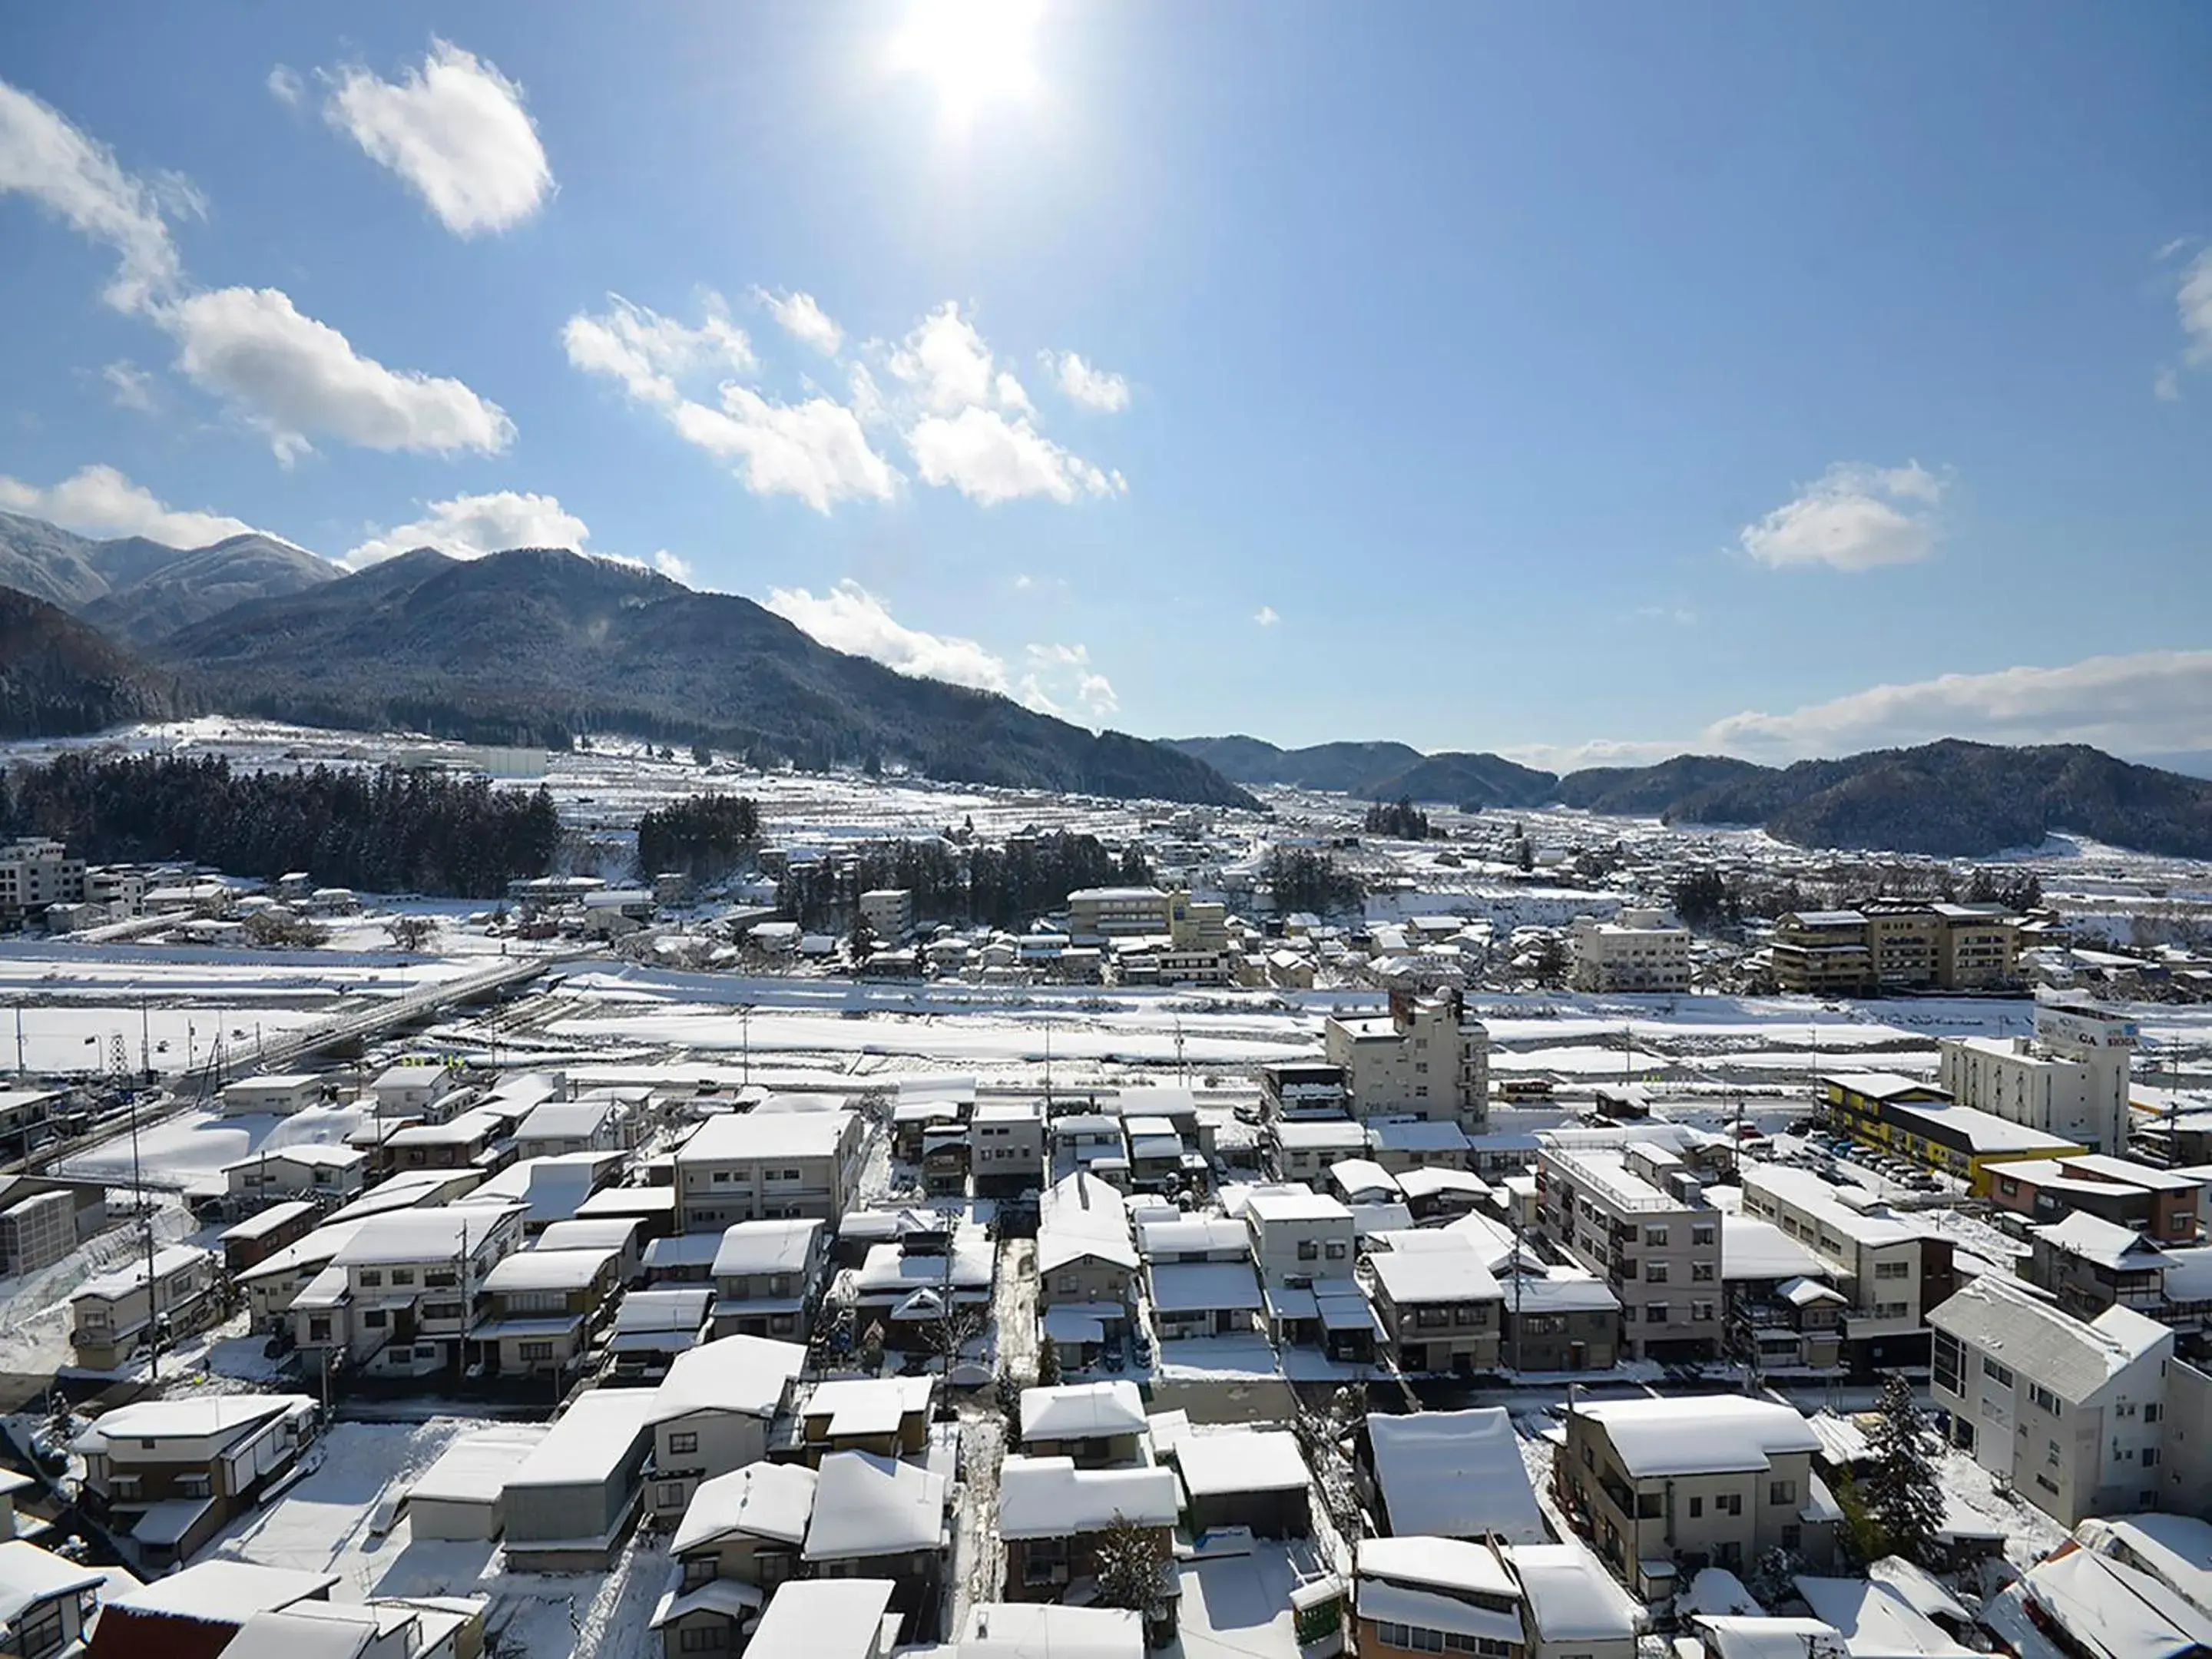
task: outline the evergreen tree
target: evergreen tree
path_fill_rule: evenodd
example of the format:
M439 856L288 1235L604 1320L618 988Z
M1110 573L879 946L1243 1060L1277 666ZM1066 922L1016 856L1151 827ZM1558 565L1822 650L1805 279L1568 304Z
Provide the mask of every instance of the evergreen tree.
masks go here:
M1149 1619L1158 1615L1164 1603L1163 1576L1169 1558L1158 1531L1141 1527L1116 1514L1105 1531L1099 1535L1097 1549L1097 1606L1138 1612Z
M1876 1407L1876 1419L1869 1434L1874 1461L1858 1488L1869 1520L1879 1528L1884 1547L1923 1566L1935 1565L1936 1536L1943 1516L1943 1496L1936 1460L1938 1443L1936 1432L1913 1396L1909 1381L1894 1372L1885 1380Z
M875 931L865 913L856 910L845 944L848 963L856 971L863 965L875 949L878 942Z

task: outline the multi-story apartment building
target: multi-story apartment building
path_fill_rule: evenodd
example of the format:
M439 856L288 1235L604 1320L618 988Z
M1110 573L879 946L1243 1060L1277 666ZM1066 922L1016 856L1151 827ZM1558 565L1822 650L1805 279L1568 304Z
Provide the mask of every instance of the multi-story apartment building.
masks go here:
M1821 995L1858 995L1871 991L1875 986L1873 956L1869 942L1867 916L1856 910L1788 913L1778 919L1769 956L1777 988L1787 993Z
M1867 923L1867 939L1873 976L1878 987L1911 989L1936 984L1942 948L1942 924L1930 907L1918 901L1876 898L1861 907Z
M1681 994L1689 991L1692 974L1690 930L1669 921L1662 910L1628 907L1609 921L1586 917L1576 920L1571 935L1573 988L1583 992Z
M1953 1441L2018 1493L2069 1528L2087 1516L2126 1513L2159 1506L2160 1462L2168 1432L2168 1373L2175 1337L2172 1329L2132 1310L2118 1305L2084 1322L1997 1274L1987 1273L1932 1311L1932 1400L1948 1414ZM2182 1426L2196 1438L2206 1425L2193 1422Z
M2130 1123L2129 1086L2131 1056L2138 1039L2138 1024L2086 1005L2039 1004L2035 1012L2035 1036L2029 1038L1946 1037L1939 1041L1938 1083L1961 1105L2056 1135L2097 1152L2117 1153L2125 1151Z
M1346 1078L1341 1066L1309 1062L1279 1062L1263 1066L1260 1070L1263 1115L1270 1120L1312 1118L1325 1119L1342 1118L1347 1108Z
M1812 1461L1821 1444L1802 1414L1788 1405L1735 1394L1613 1401L1569 1407L1565 1441L1554 1463L1555 1495L1587 1526L1598 1555L1631 1592L1649 1600L1663 1599L1708 1565L1739 1571L1778 1548L1818 1565L1829 1559L1840 1513L1817 1486Z
M1449 990L1429 997L1394 990L1388 1016L1345 1018L1331 1015L1323 1024L1327 1062L1342 1070L1352 1115L1358 1118L1394 1115L1453 1121L1471 1135L1486 1132L1488 1120L1488 1032L1482 1024L1467 1014L1460 994Z
M846 1109L774 1109L774 1099L751 1112L709 1117L674 1154L680 1231L721 1231L733 1223L766 1218L805 1217L836 1222L854 1200L865 1135L861 1118Z
M1774 1164L1748 1164L1742 1173L1743 1212L1772 1224L1816 1257L1826 1278L1846 1300L1841 1333L1847 1354L1867 1364L1916 1364L1925 1342L1925 1311L1953 1295L1958 1285L1951 1238L1911 1214L1895 1212L1867 1188L1830 1183L1810 1171Z
M380 1376L422 1378L459 1370L487 1279L496 1265L521 1245L525 1206L481 1204L391 1212L362 1220L319 1274L294 1297L289 1310L295 1340L309 1368L334 1361Z
M878 889L861 893L859 901L860 914L878 939L890 946L903 943L913 932L915 919L911 891L904 889Z
M1986 989L2008 983L2016 976L2018 921L2001 906L1874 900L1860 909L1790 913L1778 919L1769 956L1778 987L1786 992L1826 995L1863 995L1886 988Z
M157 1332L164 1342L198 1329L216 1316L216 1258L208 1251L187 1245L172 1245L84 1281L71 1296L72 1325L70 1341L76 1364L91 1370L111 1370L125 1363L142 1344Z
M160 1571L181 1564L289 1469L315 1432L315 1401L303 1395L199 1395L120 1407L103 1415L72 1443L71 1449L85 1460L80 1492L88 1509L108 1522L114 1534L133 1538L141 1569Z
M969 1164L970 1182L976 1197L1015 1197L1041 1189L1044 1181L1047 1127L1042 1101L1016 1101L978 1104L967 1127L971 1153Z
M1499 1364L1505 1292L1486 1263L1478 1239L1445 1229L1394 1235L1395 1247L1370 1253L1361 1264L1361 1277L1368 1287L1375 1319L1383 1328L1383 1346L1401 1371L1470 1374L1492 1372Z
M86 901L86 865L82 859L70 857L63 843L40 837L24 837L0 848L0 920L17 921L58 903L81 903Z
M1537 1175L1538 1230L1556 1247L1607 1281L1621 1303L1623 1346L1627 1356L1641 1359L1703 1359L1717 1358L1722 1337L1721 1213L1705 1195L1701 1179L1667 1147L1655 1142L1629 1140L1615 1147L1565 1146L1549 1137L1540 1139Z
M1077 939L1111 938L1119 936L1170 933L1170 894L1156 887L1120 886L1077 890L1068 895L1069 931Z
M1944 926L1940 941L1936 983L1942 988L1957 990L1986 989L2011 982L2017 975L2018 919L1999 905L1940 903L1932 907Z
M1988 1189L1992 1205L2046 1226L2074 1214L2083 1214L2139 1232L2159 1245L2185 1246L2196 1243L2207 1183L2202 1174L2159 1169L2103 1153L2016 1163L1994 1173Z

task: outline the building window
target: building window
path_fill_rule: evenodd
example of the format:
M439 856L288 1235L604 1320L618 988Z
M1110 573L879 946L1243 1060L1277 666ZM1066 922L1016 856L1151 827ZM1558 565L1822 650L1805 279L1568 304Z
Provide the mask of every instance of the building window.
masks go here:
M1781 1504L1795 1503L1796 1498L1795 1480L1776 1480L1770 1481L1768 1500L1771 1504Z
M1690 1518L1695 1519L1702 1518L1704 1508L1704 1500L1702 1497L1693 1496L1688 1499L1688 1514Z
M1981 1359L1981 1368L1984 1376L1997 1382L2001 1387L2012 1388L2015 1381L2014 1373L2008 1368L1999 1364L1985 1354Z
M1714 1264L1704 1262L1692 1263L1692 1273L1693 1282L1710 1282L1714 1279L1716 1269Z
M2145 1468L2155 1467L2159 1460L2159 1449L2155 1447L2145 1447L2141 1451L2141 1465Z
M669 1438L669 1446L672 1455L696 1453L699 1437L696 1431L672 1432Z
M1878 1279L1902 1279L1909 1277L1911 1273L1911 1264L1905 1261L1885 1261L1876 1263L1875 1276Z
M1802 1540L1802 1527L1796 1523L1784 1525L1781 1530L1781 1546L1784 1549L1794 1552L1800 1547Z
M2156 1403L2146 1403L2142 1407L2142 1414L2143 1421L2148 1424L2159 1420L2161 1407Z
M656 1506L662 1509L672 1509L683 1505L686 1500L686 1490L684 1483L678 1481L668 1481L659 1484ZM687 1573L691 1564L687 1563ZM712 1563L708 1561L708 1565L711 1568Z
M1717 1496L1716 1501L1717 1512L1724 1513L1732 1516L1741 1516L1742 1510L1742 1497L1738 1492Z
M1663 1324L1670 1322L1671 1313L1669 1304L1663 1303L1646 1304L1644 1317L1647 1323Z
M1646 1227L1644 1231L1644 1243L1647 1248L1665 1248L1668 1242L1668 1229L1663 1225Z
M378 1288L383 1285L383 1276L381 1269L363 1269L358 1274L358 1284L364 1288Z
M1710 1322L1715 1319L1715 1304L1708 1300L1692 1303L1692 1318L1693 1322Z
M1692 1224L1692 1246L1711 1246L1717 1242L1717 1229L1713 1224L1702 1223Z
M1300 1240L1297 1245L1296 1255L1297 1261L1307 1261L1316 1260L1319 1255L1319 1247L1316 1240Z
M2053 1391L2039 1384L2031 1383L2028 1389L2029 1397L2033 1404L2048 1413L2057 1414L2060 1408L2057 1398Z
M550 1341L524 1341L518 1345L519 1358L525 1363L551 1360L555 1354L555 1345Z
M1343 1261L1347 1254L1346 1247L1341 1241L1331 1241L1325 1243L1325 1258L1330 1261Z
M1668 1277L1668 1265L1662 1261L1650 1261L1644 1265L1644 1277L1647 1283L1665 1283Z

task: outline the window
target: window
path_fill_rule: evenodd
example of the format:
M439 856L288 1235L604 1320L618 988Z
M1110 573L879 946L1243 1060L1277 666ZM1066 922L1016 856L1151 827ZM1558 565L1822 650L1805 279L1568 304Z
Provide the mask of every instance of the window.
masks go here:
M2160 1407L2154 1403L2146 1403L2142 1407L2142 1419L2146 1424L2158 1421L2160 1414Z
M1715 1264L1701 1262L1692 1264L1692 1275L1693 1282L1711 1282L1716 1277Z
M1693 1322L1710 1322L1715 1319L1715 1304L1708 1300L1692 1303L1692 1318Z
M1720 1496L1716 1498L1717 1512L1724 1513L1732 1516L1741 1516L1742 1510L1742 1498L1741 1493L1731 1493Z
M1662 1302L1646 1304L1644 1314L1645 1323L1662 1324L1669 1322L1671 1316L1670 1305Z
M365 1311L362 1320L366 1328L381 1329L388 1324L388 1316L386 1311L381 1309Z
M1340 1241L1330 1241L1326 1243L1324 1252L1326 1258L1330 1261L1343 1261L1347 1254L1347 1248L1345 1243Z
M394 1267L391 1273L391 1282L395 1286L412 1286L415 1282L415 1270L409 1267Z
M363 1269L359 1273L358 1282L364 1288L380 1288L383 1283L383 1274L381 1269Z
M698 1437L696 1431L672 1432L669 1438L669 1446L672 1455L696 1453L698 1446Z
M1778 1505L1794 1503L1797 1500L1795 1480L1775 1480L1769 1482L1768 1503Z
M20 1627L17 1650L28 1659L40 1659L59 1650L63 1643L63 1626L61 1608L58 1601L50 1601L26 1612Z
M426 1269L422 1277L422 1283L426 1288L448 1289L455 1287L458 1283L458 1276L453 1269L446 1268Z
M1646 1227L1644 1231L1644 1243L1647 1248L1665 1248L1668 1242L1668 1228L1663 1225Z
M1662 1495L1656 1492L1638 1493L1636 1503L1636 1516L1638 1520L1660 1518L1662 1514Z
M2155 1467L2159 1460L2159 1449L2155 1447L2146 1447L2142 1449L2140 1461L2142 1467L2147 1468Z
M728 1648L731 1628L727 1622L718 1621L710 1624L683 1626L679 1632L679 1650L684 1652L722 1651Z
M1933 1332L1931 1349L1933 1379L1936 1386L1955 1394L1963 1394L1962 1350L1956 1337L1940 1329Z
M1981 1359L1981 1366L1984 1375L2005 1388L2011 1388L2015 1381L2014 1373L2008 1368L2000 1364L1985 1354Z
M1693 1246L1711 1246L1716 1243L1717 1236L1715 1224L1699 1223L1692 1224L1692 1239Z
M2053 1391L2039 1384L2030 1383L2028 1393L2031 1402L2041 1410L2055 1415L2060 1409L2057 1398Z
M1704 1498L1699 1496L1692 1496L1688 1500L1688 1514L1690 1518L1695 1519L1702 1518L1704 1508Z
M1297 1242L1296 1254L1297 1259L1303 1261L1317 1260L1319 1254L1319 1246L1316 1241L1309 1239Z
M1875 1276L1878 1279L1897 1279L1910 1277L1911 1263L1904 1261L1885 1261L1876 1263Z
M662 1509L673 1509L684 1505L686 1500L686 1485L680 1481L663 1481L657 1488L656 1507ZM691 1565L701 1564L686 1563L687 1578ZM711 1569L712 1562L703 1563Z
M1781 1530L1781 1547L1785 1550L1795 1551L1800 1547L1802 1540L1802 1527L1796 1523L1784 1525Z
M1668 1265L1662 1261L1651 1261L1644 1264L1644 1275L1646 1283L1662 1283L1667 1281L1668 1275Z
M521 1341L518 1346L519 1358L525 1363L551 1360L555 1354L555 1346L551 1341Z

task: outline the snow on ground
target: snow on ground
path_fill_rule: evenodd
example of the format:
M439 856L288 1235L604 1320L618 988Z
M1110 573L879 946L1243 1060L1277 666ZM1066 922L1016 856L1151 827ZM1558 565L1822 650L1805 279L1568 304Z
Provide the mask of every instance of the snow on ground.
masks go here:
M134 1161L132 1138L128 1131L70 1157L58 1167L61 1174L129 1182L137 1168L148 1185L179 1188L222 1185L222 1170L260 1152L301 1145L339 1145L368 1118L358 1107L313 1107L289 1115L248 1115L226 1116L214 1110L195 1109L139 1133Z
M1971 1455L1946 1446L1941 1458L1942 1486L1948 1506L1968 1512L2005 1536L2005 1560L2015 1570L2025 1571L2066 1540L2069 1532L2057 1521L2026 1501L1999 1492L1990 1474Z
M60 1261L29 1274L0 1280L0 1372L47 1376L70 1364L74 1354L68 1340L72 1324L69 1297L85 1279L143 1257L145 1233L135 1221L116 1225L83 1243ZM192 1234L195 1225L188 1212L177 1205L157 1208L152 1220L156 1241L163 1245L183 1241Z

